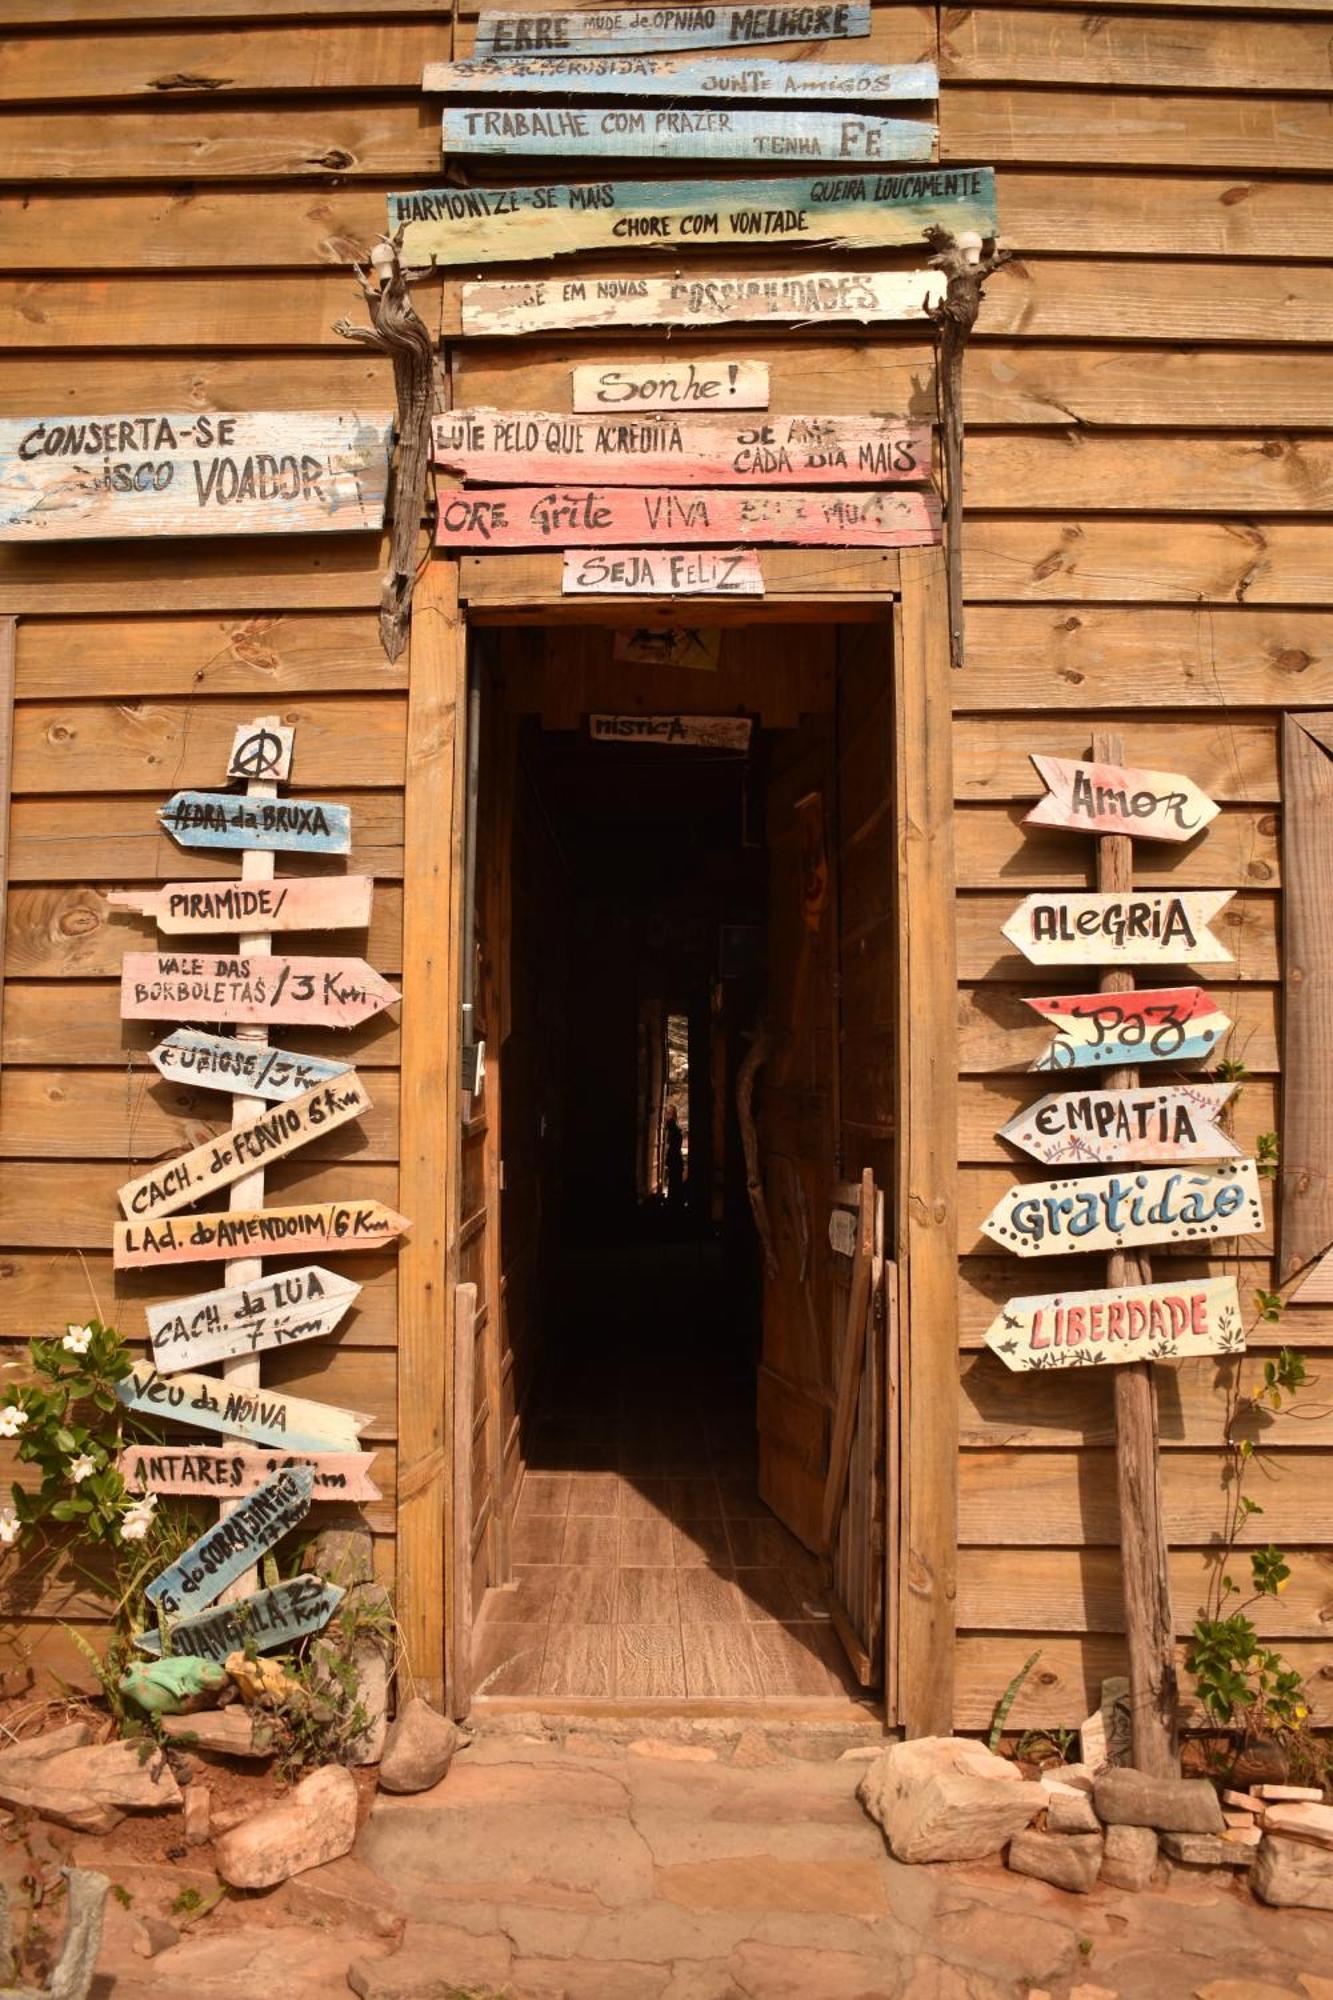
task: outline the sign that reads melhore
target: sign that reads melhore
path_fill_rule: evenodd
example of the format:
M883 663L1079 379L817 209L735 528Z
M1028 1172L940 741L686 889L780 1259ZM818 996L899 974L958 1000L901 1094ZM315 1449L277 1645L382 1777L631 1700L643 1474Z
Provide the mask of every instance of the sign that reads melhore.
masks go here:
M147 1307L147 1318L155 1363L162 1372L171 1372L331 1335L359 1294L360 1284L319 1266L311 1265L266 1276L244 1285L211 1291Z
M576 366L571 372L572 408L577 413L626 414L647 411L716 411L726 409L767 409L770 398L770 376L767 364L752 360L729 362L700 360L606 367L599 365Z
M256 1558L281 1540L308 1513L313 1491L313 1475L307 1467L296 1467L278 1473L233 1507L222 1521L205 1532L176 1562L145 1586L145 1598L167 1616L192 1608L204 1609L252 1565Z
M619 327L703 327L757 323L869 323L924 319L943 297L944 280L937 271L854 273L844 271L659 277L608 274L578 279L464 282L461 289L461 326L465 338L517 336L536 332L592 330Z
M547 412L458 409L434 419L434 461L470 480L502 484L533 481L645 486L687 483L754 486L845 484L866 480L888 484L926 481L931 473L931 426L889 417L771 416L722 425L683 421L672 415L580 417Z
M1035 964L1158 964L1230 961L1232 957L1208 926L1230 901L1235 891L1219 891L1137 891L1128 893L1036 894L1027 897L1002 928L1003 935Z
M480 12L474 47L477 55L498 56L555 57L570 54L615 54L748 45L788 41L817 41L867 36L870 31L870 9L865 0L840 0L839 4L806 4L758 6L662 5L642 9L593 12L554 11L547 13Z
M118 1269L141 1268L180 1263L279 1254L328 1251L363 1252L387 1247L409 1226L408 1220L377 1200L350 1200L259 1210L224 1211L118 1224L113 1235L113 1266Z
M142 1415L168 1418L193 1428L217 1432L292 1453L355 1453L360 1432L373 1420L370 1415L286 1395L267 1388L248 1388L224 1379L196 1374L165 1376L149 1364L139 1362L116 1387L117 1397L126 1407Z
M165 934L306 930L366 927L370 918L372 882L368 876L313 876L264 882L168 882L151 889L108 892L107 901L112 908L149 916Z
M1216 1122L1236 1087L1235 1083L1194 1083L1179 1085L1114 1090L1084 1089L1046 1096L1021 1111L999 1128L999 1135L1048 1165L1106 1164L1123 1161L1214 1160L1235 1157L1241 1148Z
M1215 818L1220 808L1186 777L1150 770L1074 760L1032 753L1032 761L1048 787L1048 794L1026 816L1026 824L1047 825L1098 834L1118 833L1173 842L1189 841Z
M765 583L755 551L671 550L651 551L598 549L564 552L561 592L570 595L636 596L763 596Z
M645 743L654 745L713 748L742 751L748 749L752 730L752 718L732 716L646 715L615 715L593 714L589 716L590 741L608 743Z
M1264 1224L1255 1163L1249 1160L1189 1173L1161 1168L1080 1180L1069 1179L1012 1186L980 1225L986 1235L1021 1257L1065 1254L1166 1242L1182 1244L1215 1237L1262 1233Z
M540 96L759 102L827 102L842 108L897 101L931 101L939 95L939 73L933 62L887 65L785 61L769 58L732 59L641 55L575 56L562 59L487 56L425 65L421 87L426 93L463 98Z
M286 1101L299 1096L315 1085L349 1073L350 1064L283 1051L266 1043L258 1044L181 1028L150 1049L149 1058L162 1076L170 1081L188 1082L236 1094Z
M393 424L388 413L286 412L227 415L203 413L0 419L0 541L62 540L71 538L361 531L380 527L383 519Z
M175 793L158 811L159 822L182 847L346 854L351 850L351 816L349 807L323 802L260 798L184 791Z
M568 253L637 248L652 250L746 245L828 247L855 251L919 245L930 227L993 236L997 226L993 171L987 168L778 179L569 183L497 189L449 188L388 195L389 233L403 229L403 262L416 266L550 258Z
M825 163L854 166L931 160L939 128L925 119L879 117L859 112L796 110L777 105L752 110L707 106L621 106L449 106L441 119L445 157L526 155L629 158Z
M172 1624L167 1631L167 1649L170 1656L198 1657L223 1663L234 1652L252 1649L260 1653L293 1647L301 1638L323 1628L344 1596L344 1589L307 1573ZM161 1637L152 1627L136 1637L135 1645L155 1657L161 1653Z
M122 961L121 1016L125 1019L205 1019L256 1024L272 1022L349 1028L395 1004L402 996L361 959L185 954L127 954Z
M384 1497L369 1476L376 1454L372 1452L304 1455L281 1455L249 1447L231 1446L167 1446L136 1443L123 1449L116 1467L130 1489L163 1494L227 1499L254 1492L278 1471L305 1465L313 1474L313 1499L372 1502Z
M985 1342L1011 1370L1024 1371L1242 1352L1246 1346L1236 1281L1232 1276L1123 1288L1011 1299L986 1331Z
M1025 996L1025 1003L1049 1021L1055 1030L1050 1046L1031 1066L1037 1071L1118 1066L1166 1061L1181 1063L1209 1057L1220 1047L1232 1024L1207 991L1196 986L1110 994Z
M940 542L940 507L934 490L905 492L843 488L826 491L766 488L749 492L734 489L625 487L537 486L461 490L438 489L437 540L441 546L468 550L749 543L806 546L859 547L929 546Z

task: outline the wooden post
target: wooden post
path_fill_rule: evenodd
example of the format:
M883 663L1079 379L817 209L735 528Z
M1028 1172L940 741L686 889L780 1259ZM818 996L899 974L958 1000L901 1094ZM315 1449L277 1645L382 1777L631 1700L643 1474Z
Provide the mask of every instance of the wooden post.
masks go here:
M1121 1531L1122 1579L1129 1667L1133 1759L1135 1767L1154 1776L1174 1776L1179 1772L1176 1730L1177 1688L1166 1535L1162 1512L1156 1390L1151 1363L1136 1362L1113 1369L1118 1499ZM1097 886L1103 893L1128 894L1133 888L1132 840L1125 834L1097 836ZM1113 1288L1151 1283L1150 1263L1143 1253L1110 1252L1107 1259L1107 1284ZM1116 764L1124 762L1120 734L1100 731L1093 739L1093 760ZM1100 990L1109 994L1133 991L1134 974L1116 969L1101 976ZM1107 1070L1104 1085L1111 1090L1131 1089L1140 1081L1137 1068Z
M16 672L16 619L0 617L0 1047L2 1043L6 933L6 899L8 878L14 699Z

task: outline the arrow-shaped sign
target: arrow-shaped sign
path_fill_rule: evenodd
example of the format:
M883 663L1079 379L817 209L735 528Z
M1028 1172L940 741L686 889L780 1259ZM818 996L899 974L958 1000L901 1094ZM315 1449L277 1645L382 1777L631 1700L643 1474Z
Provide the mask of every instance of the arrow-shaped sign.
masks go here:
M285 1395L266 1388L247 1388L226 1379L195 1374L164 1376L148 1363L138 1363L115 1388L120 1402L140 1415L169 1418L188 1426L239 1437L289 1453L344 1453L357 1451L359 1434L372 1420L371 1415Z
M1119 1090L1084 1089L1045 1096L1019 1112L999 1129L999 1134L1049 1166L1107 1164L1119 1161L1214 1160L1235 1157L1240 1150L1234 1138L1215 1122L1237 1086L1233 1083L1201 1083Z
M131 1490L218 1500L226 1500L252 1493L277 1472L303 1464L313 1473L313 1500L376 1502L384 1497L369 1475L377 1454L372 1451L312 1454L280 1453L237 1445L225 1446L138 1444L125 1447L117 1462L117 1470Z
M182 791L169 798L158 812L159 822L181 846L204 849L228 849L347 854L351 845L351 808L326 802Z
M1186 777L1164 772L1030 753L1034 764L1050 791L1026 816L1026 824L1055 826L1089 833L1119 833L1174 842L1188 841L1215 818L1220 808Z
M269 1209L216 1212L116 1225L113 1240L113 1265L120 1269L299 1252L366 1251L390 1245L409 1225L408 1220L377 1200L349 1200Z
M313 1473L304 1466L281 1471L231 1509L222 1521L207 1529L178 1559L145 1586L144 1596L166 1616L206 1608L260 1556L284 1537L308 1513L313 1491Z
M1207 991L1196 986L1139 990L1124 994L1025 996L1025 1003L1052 1023L1056 1031L1048 1049L1031 1065L1035 1071L1058 1071L1077 1068L1140 1065L1152 1062L1184 1063L1215 1055L1233 1024Z
M298 1097L315 1085L348 1074L351 1064L281 1050L266 1043L256 1043L180 1028L149 1050L150 1061L168 1081L198 1084L231 1093L284 1101Z
M1034 894L1027 897L1003 927L1003 935L1035 964L1160 964L1228 961L1233 957L1208 928L1211 921L1232 898L1234 891L1136 891L1128 893Z
M224 1662L232 1653L252 1648L260 1653L288 1649L304 1637L324 1627L345 1594L343 1589L308 1573L171 1624L167 1634L169 1654ZM161 1654L161 1638L156 1629L148 1629L134 1641L141 1650L155 1657Z
M146 1308L155 1363L165 1373L331 1335L362 1290L360 1284L316 1264L264 1276L250 1284L208 1291Z
M130 953L123 959L120 1012L123 1019L197 1019L263 1024L279 1022L349 1028L397 1002L402 996L363 960L319 957L233 956Z
M1011 1299L986 1331L985 1341L1009 1369L1021 1371L1176 1358L1192 1355L1243 1352L1245 1337L1234 1276Z
M194 933L238 933L243 930L276 932L366 927L370 920L373 880L366 875L279 878L272 881L168 882L152 888L108 892L107 901L112 908L149 916L167 936Z
M1215 1237L1262 1233L1264 1224L1255 1162L1247 1160L1221 1167L1190 1172L1160 1168L1085 1179L1068 1179L1011 1186L980 1225L986 1235L1021 1257L1117 1250L1134 1245L1156 1243L1185 1244Z

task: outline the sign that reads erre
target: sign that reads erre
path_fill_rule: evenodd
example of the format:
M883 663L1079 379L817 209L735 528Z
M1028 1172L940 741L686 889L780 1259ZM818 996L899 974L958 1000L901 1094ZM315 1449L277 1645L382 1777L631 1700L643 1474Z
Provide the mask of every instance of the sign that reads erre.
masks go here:
M330 803L183 791L175 793L158 811L159 822L181 846L194 848L346 854L351 850L351 815L348 807Z
M1140 990L1124 994L1053 995L1025 996L1025 1003L1051 1024L1055 1032L1047 1050L1031 1065L1035 1071L1107 1067L1159 1062L1183 1063L1214 1055L1233 1024L1208 992L1197 986Z
M589 717L589 735L592 742L615 743L643 743L662 746L703 747L742 751L748 749L752 730L752 718L732 716L647 715L617 715L593 714Z
M1122 1161L1211 1160L1235 1157L1241 1148L1217 1122L1236 1085L1232 1083L1191 1083L1179 1085L1112 1090L1086 1089L1048 1095L1019 1112L999 1129L999 1135L1048 1165L1107 1164Z
M557 57L569 54L615 54L748 45L789 41L816 41L862 37L870 33L870 8L865 0L838 0L838 4L746 5L659 5L651 8L535 13L483 10L479 16L474 47L477 55Z
M892 118L856 112L797 110L778 105L750 110L719 106L573 106L558 108L507 104L502 106L449 106L442 115L442 138L445 157L526 155L671 159L825 163L852 166L930 161L939 129L926 119Z
M187 954L127 954L122 961L121 1016L125 1019L202 1019L257 1024L270 1022L350 1028L397 1002L402 996L361 959L221 955Z
M551 258L564 254L623 249L715 248L723 245L816 246L856 251L917 246L930 228L993 236L997 227L993 172L989 167L771 179L562 183L530 187L435 189L388 195L389 232L403 231L403 261L412 266Z
M986 1331L985 1342L1011 1370L1022 1371L1180 1358L1195 1355L1238 1353L1244 1350L1245 1338L1234 1276L1011 1299Z
M298 1097L318 1084L348 1074L351 1064L287 1052L266 1043L247 1043L236 1039L180 1028L150 1050L149 1057L160 1074L169 1081L192 1083L235 1094L282 1100Z
M137 1363L115 1389L120 1403L140 1415L169 1418L188 1427L221 1433L288 1452L322 1454L356 1452L360 1433L373 1419L368 1415L258 1387L250 1388L226 1379L191 1373L165 1376L148 1363Z
M629 414L646 411L718 411L726 409L767 409L770 398L770 376L767 364L754 360L728 361L690 360L686 361L614 366L590 365L577 366L571 371L572 409L577 413Z
M437 494L437 541L441 546L468 550L750 543L799 546L872 547L930 546L941 541L939 502L934 492L852 489L811 490L620 487L540 486L458 490L441 487Z
M113 1266L118 1269L144 1268L181 1263L302 1252L369 1251L388 1247L409 1225L408 1220L377 1200L349 1200L257 1210L222 1211L118 1224L113 1235Z
M144 1586L145 1598L167 1616L192 1608L203 1610L263 1554L296 1526L308 1512L313 1492L313 1473L300 1465L280 1472L236 1504L217 1525L205 1531L174 1564Z
M1119 1249L1139 1244L1192 1242L1217 1237L1262 1233L1264 1224L1255 1162L1246 1160L1213 1169L1184 1172L1162 1168L1081 1179L1069 1179L1012 1186L980 1225L985 1234L1021 1257Z
M321 1085L233 1127L172 1160L159 1162L148 1172L119 1189L122 1210L131 1220L142 1221L168 1216L250 1172L255 1167L294 1152L323 1133L337 1129L370 1108L371 1099L355 1072Z
M170 1624L167 1634L167 1654L224 1662L231 1654L252 1649L261 1653L288 1649L304 1637L323 1628L343 1598L345 1590L308 1573ZM161 1653L161 1636L151 1627L136 1637L135 1645L155 1657Z
M944 281L938 271L764 273L696 276L681 272L668 277L609 274L581 278L465 282L461 288L461 324L464 337L494 337L626 327L708 327L743 324L873 323L924 319L943 297Z
M164 1374L185 1367L202 1367L218 1361L331 1335L361 1291L360 1284L320 1266L310 1265L265 1276L243 1285L211 1291L147 1307L147 1318L155 1363Z
M1235 891L1219 891L1136 891L1127 893L1035 894L1027 897L1002 928L1003 935L1035 964L1159 964L1230 961L1232 957L1208 926L1230 901Z
M116 1467L130 1489L171 1495L227 1499L254 1492L269 1478L282 1470L304 1465L313 1475L313 1500L372 1502L384 1497L369 1476L376 1454L372 1452L284 1455L243 1446L167 1446L137 1443L122 1450Z
M555 61L545 58L484 56L425 65L421 86L426 93L458 97L495 96L506 98L541 96L759 102L827 102L844 107L896 101L930 101L939 95L938 69L932 62L886 65L828 62L786 62L779 59L636 55L574 56Z
M757 554L752 551L598 549L564 552L561 591L568 595L636 596L763 596L764 581Z
M765 416L724 425L682 420L671 414L596 417L481 408L455 410L434 419L434 461L470 480L502 484L531 481L644 486L684 483L760 486L923 482L931 473L931 426L891 417Z
M225 415L204 412L87 417L51 416L0 420L0 541L64 540L73 538L363 531L382 525L392 431L389 413L284 412Z
M1187 778L1164 772L1090 762L1032 753L1032 761L1049 789L1047 795L1026 816L1026 824L1054 826L1097 834L1118 833L1179 843L1190 840L1215 818L1220 808Z
M167 882L155 888L109 892L106 900L112 908L149 916L166 935L201 933L364 928L370 921L372 882L368 876L313 876L264 882Z

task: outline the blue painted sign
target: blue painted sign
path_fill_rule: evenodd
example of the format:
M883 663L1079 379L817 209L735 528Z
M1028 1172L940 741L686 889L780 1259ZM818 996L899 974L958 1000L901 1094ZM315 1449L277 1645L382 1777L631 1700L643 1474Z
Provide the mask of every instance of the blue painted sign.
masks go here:
M189 1426L292 1452L338 1453L358 1450L359 1433L372 1421L370 1415L290 1396L265 1388L247 1388L220 1378L191 1373L163 1376L149 1364L139 1363L115 1388L120 1402L138 1414L168 1418Z
M938 127L927 121L822 111L742 110L721 106L665 107L507 107L450 106L443 114L443 149L446 157L529 155L626 158L747 160L788 163L806 161L857 165L932 160Z
M222 793L176 792L158 811L159 822L181 846L195 848L348 854L351 846L351 815L349 807L324 802L258 798Z
M823 102L845 107L895 101L929 101L939 96L939 76L935 63L884 65L751 58L683 57L623 54L567 57L560 60L479 56L454 62L426 64L422 90L447 96L518 95L665 98L673 100Z
M194 1030L178 1029L149 1051L149 1058L162 1076L169 1081L201 1084L217 1090L280 1101L300 1097L316 1085L346 1074L352 1065Z
M303 1638L325 1626L345 1594L343 1588L325 1582L316 1575L307 1573L169 1625L167 1636L167 1653L224 1662L230 1654L250 1648L260 1653L289 1649ZM155 1656L162 1654L161 1636L157 1630L145 1630L135 1641L140 1649Z
M167 1617L194 1608L202 1611L305 1517L312 1499L315 1475L310 1467L284 1468L230 1510L218 1523L204 1532L175 1563L145 1586L145 1597Z
M574 53L619 55L686 49L733 47L792 41L808 42L863 37L870 33L870 8L865 0L837 0L837 4L691 6L675 5L584 12L554 11L549 13L481 12L476 29L475 54L490 56L559 57Z

